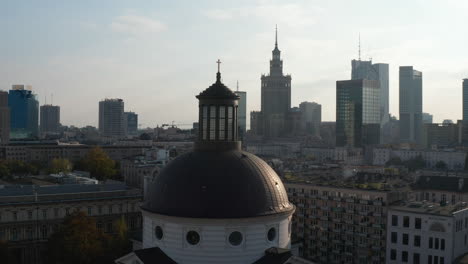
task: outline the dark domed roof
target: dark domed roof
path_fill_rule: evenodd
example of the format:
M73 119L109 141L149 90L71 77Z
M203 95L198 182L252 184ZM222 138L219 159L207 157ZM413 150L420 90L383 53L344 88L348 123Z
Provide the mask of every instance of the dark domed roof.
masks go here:
M197 97L198 99L205 98L216 98L235 99L239 99L239 96L237 95L231 90L221 82L221 77L219 71L217 74L217 79L215 83L211 85L211 86L200 93Z
M148 187L148 191L144 201L143 209L152 212L165 215L181 217L206 218L241 218L268 215L291 211L294 207L288 200L286 191L279 177L268 164L256 156L247 152L233 150L224 152L204 151L195 151L180 156L168 164Z

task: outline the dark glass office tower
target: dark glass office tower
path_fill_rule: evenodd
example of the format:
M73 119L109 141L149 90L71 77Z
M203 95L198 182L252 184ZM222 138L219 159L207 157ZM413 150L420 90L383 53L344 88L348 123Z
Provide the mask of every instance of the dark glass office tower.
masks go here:
M39 103L37 99L35 94L33 94L31 90L25 89L23 85L14 85L12 89L9 92L8 100L8 104L10 109L10 139L15 139L38 138L39 123L38 125L39 117Z
M414 70L412 66L401 66L399 73L399 101L400 123L400 140L403 142L422 144L422 128L423 124L422 119L422 72Z
M0 145L9 143L10 131L10 111L8 105L8 93L4 91L0 91Z
M367 145L379 144L380 140L380 99L379 82L375 80L367 80L361 79L359 80L337 81L336 88L336 145L339 147L360 147Z

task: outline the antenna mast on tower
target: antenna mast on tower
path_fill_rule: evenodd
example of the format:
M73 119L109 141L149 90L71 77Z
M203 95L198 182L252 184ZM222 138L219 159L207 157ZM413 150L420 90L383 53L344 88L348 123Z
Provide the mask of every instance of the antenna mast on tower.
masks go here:
M359 36L358 49L358 56L360 62L361 60L361 43L360 34L359 32Z

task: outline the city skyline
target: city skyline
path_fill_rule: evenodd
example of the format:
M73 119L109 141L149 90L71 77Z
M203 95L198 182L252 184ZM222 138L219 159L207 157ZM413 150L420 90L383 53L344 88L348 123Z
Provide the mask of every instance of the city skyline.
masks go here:
M278 24L278 41L284 63L284 73L292 75L291 94L292 106L305 100L322 104L323 121L335 120L335 81L349 79L352 59L358 59L358 35L361 34L362 60L373 58L373 63L388 63L390 67L390 113L398 118L398 66L413 66L424 73L423 111L434 115L435 123L447 119L457 120L462 118L462 79L468 77L468 67L464 61L468 56L463 44L467 42L468 37L454 32L463 32L463 16L468 10L468 4L460 1L416 1L409 3L399 1L377 5L371 1L328 3L297 1L287 4L275 1L243 2L238 3L220 2L215 5L204 1L193 7L190 2L176 3L144 2L138 7L129 6L128 2L118 1L95 3L58 3L52 2L38 2L6 3L1 12L0 23L8 26L0 28L0 33L13 41L0 44L5 53L0 53L0 57L5 62L0 68L6 75L0 82L0 90L9 90L13 84L31 84L42 106L44 97L54 93L54 104L61 105L62 124L79 126L92 125L98 127L98 102L105 98L122 98L129 110L138 113L143 128L173 121L184 124L196 121L193 98L213 77L216 71L215 60L219 58L224 62L221 71L229 78L222 81L233 90L238 79L241 91L247 91L249 98L247 111L260 110L260 75L268 72L268 64L274 44L274 26ZM359 11L366 15L357 18L352 14ZM180 15L185 17L184 21L179 20Z

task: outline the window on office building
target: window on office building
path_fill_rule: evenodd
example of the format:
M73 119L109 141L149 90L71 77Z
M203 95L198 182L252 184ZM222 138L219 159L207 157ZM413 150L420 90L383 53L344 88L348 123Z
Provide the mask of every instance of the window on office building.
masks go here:
M421 229L421 218L415 218L415 229Z
M392 232L391 235L391 243L397 243L397 233L396 232Z
M414 253L413 256L413 264L420 264L420 254L418 253Z
M397 254L395 249L391 249L390 254L390 259L392 260L396 260Z
M409 235L407 234L403 234L403 240L402 238L403 241L401 242L405 245L408 245L409 241Z
M410 220L409 216L404 216L403 219L403 227L409 227L409 224Z
M421 241L421 237L419 235L415 235L414 238L414 246L416 247L420 247Z
M392 215L392 226L398 226L398 216L396 215Z
M402 259L401 257L402 261L403 262L408 262L408 252L406 251L402 251Z

